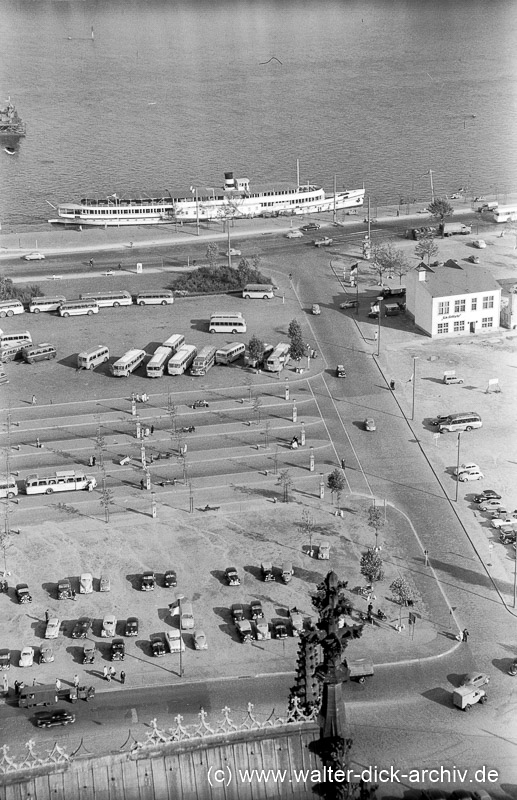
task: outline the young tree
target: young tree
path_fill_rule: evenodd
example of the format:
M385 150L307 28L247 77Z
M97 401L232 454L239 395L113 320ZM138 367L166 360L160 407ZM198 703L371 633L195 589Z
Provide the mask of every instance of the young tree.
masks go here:
M215 268L219 254L219 248L216 242L210 242L207 247L206 254L207 259L211 268Z
M253 412L256 417L257 422L259 425L261 421L262 405L262 398L258 397L254 397L252 402Z
M249 341L248 346L248 351L251 363L260 363L263 359L265 348L264 342L260 339L254 334L253 334Z
M379 581L384 578L383 563L382 558L378 552L372 549L370 549L362 555L360 565L361 574L365 576L369 582L373 584L375 581Z
M331 491L332 495L336 495L338 509L339 509L340 503L341 495L345 488L346 482L344 472L340 469L336 468L328 477L327 482L327 486Z
M384 524L384 516L381 508L374 505L368 508L368 525L375 529L376 547L378 547L378 535L380 530Z
M290 339L290 357L294 360L299 360L306 354L306 348L303 340L301 327L297 320L293 319L289 324L288 331L288 335Z
M432 202L430 203L427 209L431 215L441 223L443 224L445 220L454 214L454 209L447 199L443 198L437 198Z
M414 596L412 588L406 579L401 576L391 583L390 587L389 587L397 602L402 606L406 606L412 604Z
M374 247L372 253L372 264L370 268L379 278L379 285L383 284L383 275L392 276L396 273L399 277L400 281L410 268L405 252L389 243L382 243Z
M293 482L290 473L288 469L281 471L278 477L277 484L282 484L283 494L283 502L289 503L290 497L290 492L293 486Z
M302 331L301 327L299 323L296 319L292 319L289 324L288 329L288 336L292 339L297 337L302 338Z
M422 261L425 257L427 264L429 266L432 258L436 257L439 251L438 246L433 236L425 236L420 239L415 247L415 253Z
M106 482L106 476L104 472L102 483L101 495L100 504L104 509L105 519L105 523L108 524L110 519L110 506L115 503L113 490L107 487Z

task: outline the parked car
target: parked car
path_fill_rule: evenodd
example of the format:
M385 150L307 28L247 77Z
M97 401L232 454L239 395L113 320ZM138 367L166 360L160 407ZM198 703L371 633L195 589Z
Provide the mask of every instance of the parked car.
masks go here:
M40 648L39 660L39 664L51 663L54 662L54 655L52 647L49 645L42 645Z
M339 305L339 308L345 310L343 309L348 309L357 307L360 303L356 300L347 300Z
M240 603L234 603L231 608L231 612L233 620L235 623L239 621L244 619L244 606Z
M90 664L94 663L95 659L96 650L95 643L91 641L86 641L83 646L83 664Z
M485 240L481 239L477 239L472 241L473 246L479 249L482 249L486 248L486 244Z
M303 234L302 230L296 229L291 229L285 234L286 238L302 238Z
M453 474L456 475L460 474L464 472L479 472L480 469L478 465L473 462L466 462L468 463L460 464L459 468L455 468Z
M70 599L72 596L72 591L71 584L69 579L64 579L59 581L57 585L57 595L58 599Z
M501 495L493 490L489 489L485 489L480 493L474 496L474 502L479 504L491 499L497 500L501 500Z
M66 725L75 723L76 716L67 710L61 709L54 711L50 711L40 712L36 718L36 723L37 727L43 727L47 728Z
M473 686L460 686L453 693L453 704L457 707L466 712L470 710L472 705L479 703L484 704L488 700L485 690L481 688L477 688Z
M517 676L517 658L515 659L514 659L508 670L508 674L512 676Z
M160 657L165 655L166 653L165 645L161 634L154 634L150 636L150 644L152 655L155 657Z
M448 419L449 419L450 415L451 414L438 414L437 416L430 421L430 424L434 426L438 426L439 425Z
M177 576L175 570L167 570L164 574L164 587L166 588L177 587Z
M340 364L338 364L336 368L336 377L341 378L346 378L346 371L344 365Z
M26 255L25 254L24 259L28 261L37 260L43 260L46 258L45 257L42 253L38 252L32 252Z
M165 633L166 642L171 653L177 653L185 651L185 643L181 635L181 632L177 629L172 629Z
M93 577L91 573L83 573L80 577L79 593L84 594L88 594L93 592Z
M111 587L110 586L110 578L106 575L104 574L100 576L99 589L100 592L109 592Z
M479 256L474 255L470 255L468 259L469 262L475 264L480 264L480 260Z
M208 649L208 645L206 636L202 629L194 632L194 646L195 650L204 650Z
M235 586L240 585L240 579L238 575L237 571L235 567L228 567L225 571L225 575L227 583L231 586Z
M485 673L475 671L466 674L462 682L461 686L469 686L480 687L488 684L490 680L490 676Z
M9 648L2 648L0 651L0 670L5 671L10 669L11 661L11 652Z
M502 527L507 526L513 530L517 524L515 517L511 516L506 512L501 516L493 517L491 521L491 526L497 529Z
M364 427L365 431L372 432L376 431L376 424L374 419L372 418L366 418L364 422Z
M456 384L464 384L464 379L455 375L454 371L450 371L443 374L443 383L447 385Z
M155 575L153 571L147 571L142 574L141 581L141 590L146 592L154 590L156 585L156 579Z
M282 566L281 570L283 571L281 575L283 582L287 584L291 581L292 577L294 574L294 570L291 562L285 562Z
M484 512L493 510L501 508L504 504L500 498L489 498L484 500L479 503L479 510Z
M114 614L110 613L105 614L102 622L102 626L100 634L102 638L112 638L114 635L115 637L117 620Z
M125 624L124 635L128 637L137 636L139 631L139 623L138 618L134 617L128 617Z
M264 617L264 615L261 602L258 600L252 600L250 604L250 612L252 620L256 620L260 618Z
M287 633L287 629L285 624L281 622L274 622L273 625L273 634L274 638L279 639L286 639L288 634Z
M58 637L60 628L60 620L56 617L51 617L48 621L46 627L44 638L47 639L53 639Z
M274 575L272 566L271 562L261 562L261 571L262 577L265 582L274 581Z
M34 648L30 646L26 646L21 650L19 662L19 667L32 667L34 662Z
M294 608L290 610L290 619L292 631L292 636L300 636L304 629L304 622L302 613L298 611L298 609Z
M198 400L191 404L191 408L193 409L202 408L207 408L209 407L209 403L205 400Z
M29 592L28 585L24 583L21 583L16 585L15 591L17 599L20 604L24 604L32 602L32 597Z
M332 245L333 241L333 239L329 237L325 236L326 237L321 237L317 239L313 240L313 245L317 247L326 247Z
M92 619L88 617L83 616L76 622L72 630L72 638L86 638L90 631L92 626Z
M479 471L468 471L460 472L457 478L460 482L472 481L482 479L484 478L484 474Z
M111 644L110 655L112 661L123 661L125 658L125 643L122 639L118 638L113 640Z
M255 636L257 640L266 640L271 638L271 634L269 628L269 623L265 618L261 618L255 621Z
M311 222L301 227L301 231L306 232L312 231L315 230L319 230L321 227L321 223Z
M330 542L326 541L321 541L318 546L318 560L328 560L330 557Z
M242 255L241 250L233 248L230 248L230 249L224 252L223 254L225 257L232 256L240 256Z
M244 619L236 622L236 626L240 636L243 643L251 643L252 639L252 631L251 624L249 620Z
M180 614L181 628L184 630L193 630L195 626L195 622L194 617L192 603L189 601L184 601L182 600L180 604Z
M517 531L510 529L502 529L500 532L500 542L504 545L514 545L517 540Z
M311 313L314 315L320 315L321 313L321 309L319 305L320 304L313 304L312 307Z

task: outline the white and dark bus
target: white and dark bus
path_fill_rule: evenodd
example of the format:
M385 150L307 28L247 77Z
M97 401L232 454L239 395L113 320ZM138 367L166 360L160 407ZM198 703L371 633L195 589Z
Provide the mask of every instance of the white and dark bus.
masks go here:
M245 333L247 329L245 320L241 313L234 314L212 315L209 322L209 331L211 334L220 333L232 334Z
M138 368L138 367L144 360L146 356L146 351L139 349L132 349L126 353L111 366L111 371L114 376L121 377L127 377Z
M91 486L92 490L97 484L96 478L92 475L87 475L83 473L77 473L73 471L57 471L54 475L48 476L40 476L37 474L31 474L26 477L25 482L25 491L27 495L34 494L51 494L55 492L81 490L87 489Z
M0 348L4 349L13 345L20 343L22 343L22 346L28 345L32 344L32 338L30 332L26 331L21 331L23 332L11 333L8 334L3 332L0 335Z
M168 375L179 375L184 374L187 369L189 369L197 355L197 348L192 345L183 345L176 354L174 354L168 363Z
M286 343L279 343L270 354L264 362L264 368L268 371L275 372L279 372L284 368L285 364L288 359L290 346Z
M510 221L513 222L517 221L517 205L512 206L500 206L493 210L493 218L496 223L502 223Z
M162 344L163 347L167 347L171 349L174 354L185 344L185 337L180 334L173 334L166 340Z
M242 297L245 299L272 299L274 296L273 286L270 284L247 284L242 292Z
M79 369L86 369L93 370L96 366L109 360L109 347L101 345L91 350L79 353L77 361Z
M40 297L33 297L29 304L29 311L32 313L48 312L57 311L62 304L66 302L66 297L57 295L48 297L44 296Z
M127 291L106 291L102 292L83 293L79 296L81 300L91 300L97 302L99 307L118 307L124 305L132 305L133 303L131 294Z
M93 300L78 300L67 301L59 306L59 315L63 317L68 317L78 315L88 315L90 316L99 312L99 306L97 302Z
M159 346L154 353L146 366L146 373L148 378L158 378L163 376L166 364L169 359L173 354L171 348L163 346Z
M202 376L206 374L210 368L214 365L215 361L216 347L204 346L195 357L190 370L190 374L193 376Z
M235 361L245 354L246 347L244 343L237 342L228 344L216 350L215 361L216 364L227 365Z
M11 299L9 300L0 301L0 317L10 317L16 314L20 314L25 313L25 310L23 304L20 300L16 299Z
M136 304L142 306L150 304L164 305L173 304L174 300L173 293L171 290L149 290L145 291L142 291L136 296L135 300Z

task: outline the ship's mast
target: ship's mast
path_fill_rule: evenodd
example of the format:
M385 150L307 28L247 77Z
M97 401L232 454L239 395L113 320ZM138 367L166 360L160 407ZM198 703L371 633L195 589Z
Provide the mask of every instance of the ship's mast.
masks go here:
M299 160L298 158L296 162L297 168L297 188L299 188L300 184L300 173L299 164Z

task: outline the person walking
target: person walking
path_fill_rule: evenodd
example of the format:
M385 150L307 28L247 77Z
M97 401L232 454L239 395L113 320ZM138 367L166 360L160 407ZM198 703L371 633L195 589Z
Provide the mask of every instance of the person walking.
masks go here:
M465 627L462 632L462 642L467 643L469 634L469 632Z
M116 671L112 665L109 668L109 678L110 680L116 676Z
M151 425L150 430L150 434L153 435L154 433L154 425Z
M126 675L125 671L122 670L120 674L120 682L123 686L125 684L126 676Z
M45 612L45 621L47 624L50 618L50 611L47 609Z
M33 406L36 405L37 401L36 397L33 393L31 403Z
M75 688L78 688L79 686L80 680L78 674L75 674L73 680L73 684Z
M62 684L59 678L57 678L55 682L55 685L56 691L60 691L62 687Z
M103 669L103 675L104 679L108 681L108 683L111 679L109 673L108 667L105 665Z
M140 482L140 486L141 490L143 490L145 485L144 480L145 479L141 479Z
M8 678L6 674L4 672L3 677L3 691L6 696L9 692L9 689Z

